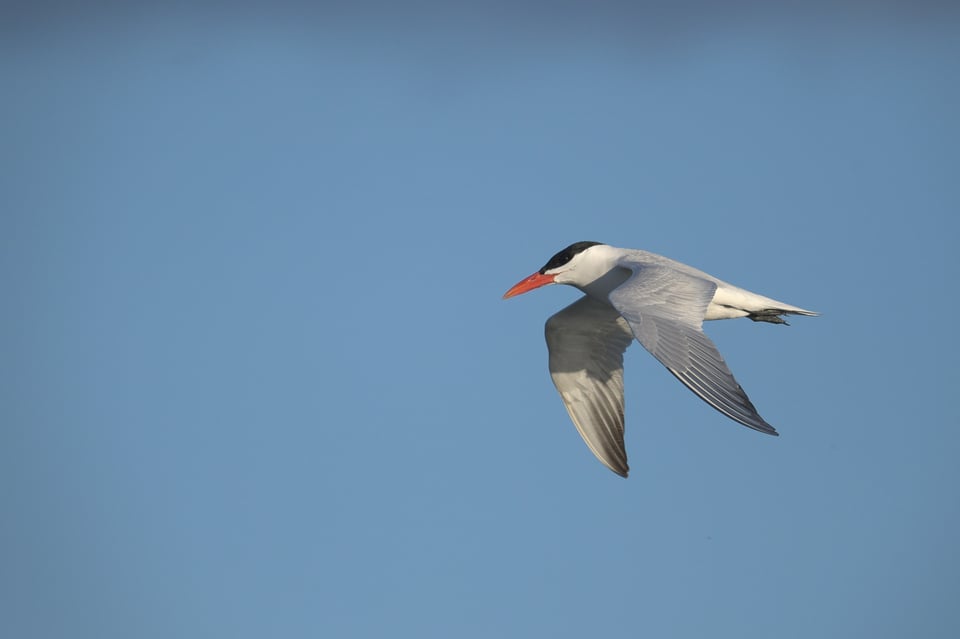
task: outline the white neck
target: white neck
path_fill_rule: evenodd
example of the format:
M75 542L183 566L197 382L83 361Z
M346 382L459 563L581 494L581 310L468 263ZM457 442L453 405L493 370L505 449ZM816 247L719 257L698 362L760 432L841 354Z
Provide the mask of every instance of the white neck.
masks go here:
M631 274L630 270L617 266L623 253L623 249L601 244L588 248L572 260L569 269L558 274L555 283L571 285L575 287L594 298L606 301L610 292L625 281Z

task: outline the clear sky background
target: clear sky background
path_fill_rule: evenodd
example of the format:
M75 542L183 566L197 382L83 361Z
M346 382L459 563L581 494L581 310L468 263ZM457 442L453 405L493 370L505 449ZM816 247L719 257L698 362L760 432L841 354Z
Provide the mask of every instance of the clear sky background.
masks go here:
M163 8L5 4L0 18L0 353L0 635L13 638L506 637L960 637L960 441L956 334L960 182L960 20L935 2L900 10L825 2L790 11L686 2L667 11L636 3L354 5L265 3L169 5ZM730 320L705 326L759 410L782 434L773 439L735 424L699 401L636 344L626 356L627 445L633 473L624 481L597 462L577 435L548 377L542 322L579 293L557 286L504 302L501 293L570 242L594 240L666 254L744 287L824 314L785 327Z

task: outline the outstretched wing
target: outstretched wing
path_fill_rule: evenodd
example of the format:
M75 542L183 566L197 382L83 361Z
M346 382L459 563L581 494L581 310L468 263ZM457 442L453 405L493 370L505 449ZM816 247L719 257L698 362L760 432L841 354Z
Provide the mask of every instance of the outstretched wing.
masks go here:
M626 478L629 471L624 443L623 353L633 340L633 335L626 320L610 305L584 296L549 318L546 323L545 334L549 352L549 367L551 376L571 418L585 442L598 459L614 472Z
M711 406L737 422L762 432L777 435L775 429L762 418L733 376L715 345L702 330L703 318L717 288L717 283L663 265L631 260L628 256L619 265L633 270L633 275L609 294L611 305L627 320L637 340L683 383Z

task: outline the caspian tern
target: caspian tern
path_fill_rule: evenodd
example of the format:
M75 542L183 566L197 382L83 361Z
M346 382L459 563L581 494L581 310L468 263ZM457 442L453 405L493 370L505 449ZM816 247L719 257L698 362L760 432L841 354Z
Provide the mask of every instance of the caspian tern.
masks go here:
M551 377L579 433L595 456L612 471L626 478L629 470L624 442L623 354L634 338L686 386L714 408L740 424L776 436L776 430L761 417L728 368L713 342L702 331L702 321L746 317L756 321L787 324L781 316L790 314L812 316L819 314L741 289L687 265L650 252L615 247L596 242L576 242L556 254L543 267L508 290L503 297L508 298L551 284L564 284L576 287L586 295L547 319L545 329Z

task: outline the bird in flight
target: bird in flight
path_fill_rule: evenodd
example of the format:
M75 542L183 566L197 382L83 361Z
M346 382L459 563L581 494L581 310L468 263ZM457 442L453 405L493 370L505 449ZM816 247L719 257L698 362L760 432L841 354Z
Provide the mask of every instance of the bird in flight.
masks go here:
M586 295L547 319L545 329L551 377L575 426L593 454L613 472L626 478L629 470L624 443L623 353L635 338L679 380L712 407L740 424L774 436L778 433L760 415L733 376L717 348L702 330L702 321L746 317L752 320L786 325L783 315L815 316L819 314L741 289L692 267L653 253L587 241L574 243L554 255L540 270L517 283L504 294L504 300L552 283L574 286Z

